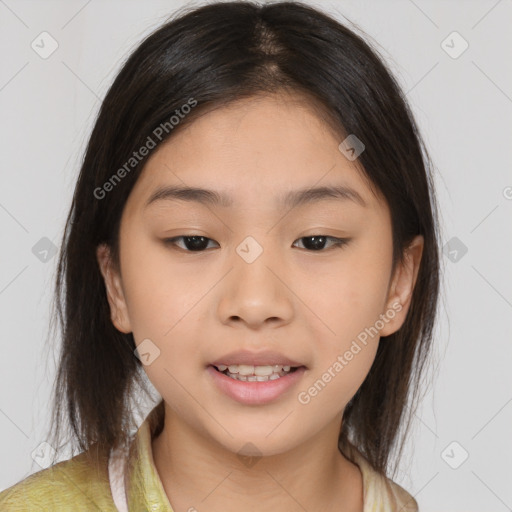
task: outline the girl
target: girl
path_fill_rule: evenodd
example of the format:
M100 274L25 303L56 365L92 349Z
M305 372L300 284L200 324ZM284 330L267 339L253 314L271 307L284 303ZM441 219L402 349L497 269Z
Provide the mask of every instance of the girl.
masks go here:
M61 450L60 423L64 412L79 453L32 475L0 494L0 510L203 511L267 510L355 512L417 510L415 498L391 479L390 458L395 447L400 454L422 373L430 348L435 318L439 278L438 241L435 200L428 155L401 90L375 51L353 32L321 11L295 1L261 5L250 2L227 2L187 10L148 36L125 62L104 100L87 148L68 217L59 262L56 300L64 338L55 389L51 446ZM137 384L144 389L146 376L162 398L137 429L133 415Z

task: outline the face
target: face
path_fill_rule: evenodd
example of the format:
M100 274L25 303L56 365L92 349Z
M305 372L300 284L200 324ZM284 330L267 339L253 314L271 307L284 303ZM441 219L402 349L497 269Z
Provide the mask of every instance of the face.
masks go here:
M97 256L105 280L113 323L121 332L132 333L143 356L145 372L176 418L195 432L233 452L239 452L249 439L262 454L278 454L304 443L329 427L339 431L343 410L363 382L375 358L380 336L390 335L402 325L408 308L422 250L422 237L414 239L404 261L392 275L392 235L390 214L385 199L373 195L359 170L338 148L341 141L306 104L288 97L268 96L242 100L199 118L156 149L145 166L125 205L120 226L120 273L110 265L107 247L99 246ZM212 365L238 362L267 366L288 362L300 369L265 382L241 382L218 372ZM208 189L226 197L224 202L205 201L206 196L153 194L165 187L190 187ZM338 194L310 193L320 187L339 187ZM296 202L300 190L311 191Z

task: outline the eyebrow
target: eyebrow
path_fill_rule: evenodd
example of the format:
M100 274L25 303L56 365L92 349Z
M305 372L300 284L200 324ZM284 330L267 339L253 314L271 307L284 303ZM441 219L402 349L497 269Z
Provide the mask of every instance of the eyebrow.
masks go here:
M366 203L360 194L354 189L344 185L331 185L313 188L306 188L290 191L286 193L278 199L278 203L286 208L291 208L324 200L331 199L337 199L343 201L351 201L363 207L367 207ZM154 203L162 201L173 201L178 200L198 203L213 206L229 207L233 205L233 199L225 193L213 190L195 187L181 186L161 186L154 191L145 203L144 208Z

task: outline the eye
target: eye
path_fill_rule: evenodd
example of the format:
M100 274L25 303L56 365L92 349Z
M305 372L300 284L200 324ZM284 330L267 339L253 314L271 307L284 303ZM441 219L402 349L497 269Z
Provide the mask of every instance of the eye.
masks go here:
M327 236L325 235L310 235L312 236L300 237L299 241L305 240L304 248L309 250L316 251L322 251L325 247L326 241L330 240L334 242L330 248L340 247L346 245L350 239L345 239Z
M195 235L183 235L164 240L165 245L174 245L188 252L202 252L208 248L208 241L214 242L213 240L203 236ZM325 249L326 242L330 240L332 244L330 248L340 247L346 245L350 240L322 235L310 235L312 236L302 237L297 241L307 241L302 247L307 250L319 252ZM178 245L176 241L183 240L184 247Z
M185 250L191 252L200 252L204 251L207 247L207 240L214 241L206 237L201 236L197 235L185 235L183 236L179 236L172 238L164 240L165 245L177 245L176 242L178 240L183 239L185 247L179 247Z

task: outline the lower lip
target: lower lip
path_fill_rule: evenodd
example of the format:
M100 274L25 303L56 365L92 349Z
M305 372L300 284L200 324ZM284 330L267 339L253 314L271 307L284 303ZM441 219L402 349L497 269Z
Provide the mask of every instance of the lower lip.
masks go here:
M260 405L269 403L276 400L296 384L302 377L306 369L304 366L298 368L295 371L277 379L261 382L257 382L239 381L225 375L212 366L208 366L207 371L212 377L218 389L231 398L241 403L251 405Z

